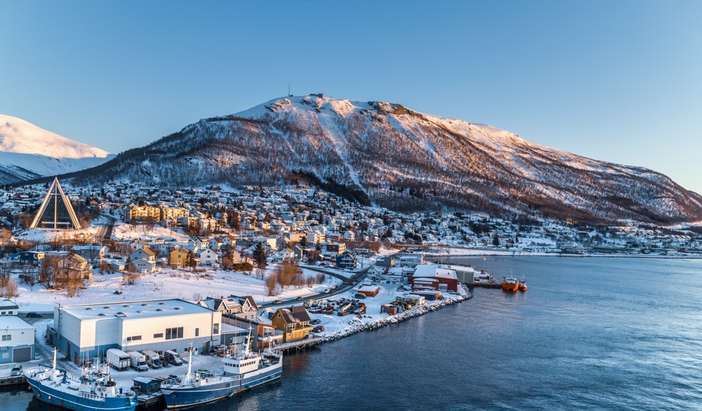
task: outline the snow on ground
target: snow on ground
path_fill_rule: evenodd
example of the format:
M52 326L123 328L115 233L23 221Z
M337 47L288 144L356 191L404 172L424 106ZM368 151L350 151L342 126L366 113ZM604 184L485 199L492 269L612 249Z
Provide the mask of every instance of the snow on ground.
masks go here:
M122 273L104 274L96 273L91 283L75 297L69 297L64 290L49 290L41 285L30 286L18 280L18 290L19 296L15 299L23 312L33 311L44 312L53 311L54 304L77 304L101 302L141 300L163 298L180 298L188 300L195 300L199 298L235 295L241 296L252 295L257 303L280 299L283 300L313 295L323 292L327 288L338 285L341 281L330 276L326 276L324 283L308 287L288 287L276 296L268 296L264 280L244 273L221 270L210 270L200 273L195 273L188 270L163 269L156 273L142 275L133 285L124 285ZM306 277L318 275L316 272L302 270ZM114 294L115 290L120 290L122 294Z
M190 237L182 232L177 231L158 225L151 226L145 225L136 225L121 223L114 227L112 235L114 239L121 240L140 240L151 241L156 240L173 241L185 243L189 241Z
M54 241L76 239L88 239L93 238L100 227L95 226L91 226L80 230L62 230L40 229L27 229L15 234L15 238L19 240L24 240L34 242L50 243Z
M380 292L374 297L368 297L361 300L366 306L366 314L361 317L355 315L339 316L335 314L310 314L311 318L320 320L320 324L324 326L324 331L318 334L322 337L331 338L342 337L370 326L386 324L390 322L397 322L411 316L421 315L430 310L436 309L446 304L457 302L465 298L466 292L461 288L458 294L443 292L444 300L427 301L425 305L417 306L405 312L394 315L380 312L381 305L393 302L398 296L412 294L402 289L399 284L393 283L381 285L373 284L380 286ZM333 297L330 299L353 298L356 293L355 289Z

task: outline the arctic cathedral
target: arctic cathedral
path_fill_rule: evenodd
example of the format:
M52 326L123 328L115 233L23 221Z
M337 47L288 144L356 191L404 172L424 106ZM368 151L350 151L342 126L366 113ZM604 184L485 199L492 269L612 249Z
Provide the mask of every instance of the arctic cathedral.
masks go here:
M80 223L72 206L69 199L64 192L58 178L54 178L40 206L29 228L60 229L81 229Z

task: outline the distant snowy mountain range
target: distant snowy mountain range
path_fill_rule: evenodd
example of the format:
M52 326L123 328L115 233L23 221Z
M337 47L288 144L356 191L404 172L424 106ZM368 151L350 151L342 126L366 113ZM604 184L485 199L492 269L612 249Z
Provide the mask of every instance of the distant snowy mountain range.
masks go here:
M275 99L240 113L201 120L144 147L129 150L94 168L65 176L98 182L114 179L149 182L175 186L217 183L270 185L302 180L366 204L376 204L403 211L448 207L455 209L486 212L497 215L536 214L577 221L608 222L624 219L664 223L702 220L702 196L683 188L664 175L647 169L599 161L531 143L510 132L490 126L423 114L399 104L378 101L356 102L315 94Z
M96 166L114 157L104 150L72 140L41 128L29 122L16 117L0 114L0 184L12 183L17 181L33 179L42 176L49 176L63 174Z

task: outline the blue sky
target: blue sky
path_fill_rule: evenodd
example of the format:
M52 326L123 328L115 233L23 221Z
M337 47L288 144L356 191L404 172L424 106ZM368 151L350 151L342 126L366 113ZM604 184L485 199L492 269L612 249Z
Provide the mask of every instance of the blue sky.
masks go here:
M203 117L233 113L287 93L288 83L296 94L315 92L356 100L390 100L433 114L490 124L519 133L525 139L600 159L649 167L665 173L688 188L702 193L702 2L696 1L560 1L411 2L327 2L185 2L165 1L3 2L0 18L0 113L18 116L60 134L116 152L150 142Z

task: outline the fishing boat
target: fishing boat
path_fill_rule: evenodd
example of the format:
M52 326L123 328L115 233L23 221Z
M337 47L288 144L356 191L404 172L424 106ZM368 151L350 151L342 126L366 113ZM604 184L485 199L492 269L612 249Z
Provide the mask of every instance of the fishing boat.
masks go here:
M246 349L240 354L223 357L224 373L233 377L236 382L236 387L235 394L280 379L282 374L282 354L269 350L262 353L251 352L249 348L249 343L247 342Z
M209 403L229 397L246 390L279 379L282 373L282 355L271 352L263 354L250 351L250 343L251 337L249 333L245 349L241 353L225 356L223 360L224 375L215 375L206 371L199 371L192 374L192 349L190 355L187 374L181 379L169 379L162 384L161 388L167 408L172 409L190 407Z
M27 369L24 375L34 394L41 401L56 406L75 411L134 411L137 405L136 396L131 391L125 392L117 388L115 381L109 376L109 372L102 372L99 367L85 369L79 378L72 376L65 371L56 368L56 353L55 349L51 368L41 366Z
M192 350L189 350L188 372L181 378L170 378L162 383L161 388L167 408L171 409L192 407L213 402L232 396L235 390L235 383L234 378L222 375L216 376L209 372L201 370L193 373L192 368Z
M508 277L503 280L503 281L501 285L501 289L505 292L514 293L518 292L520 287L520 283L516 278L512 277Z

